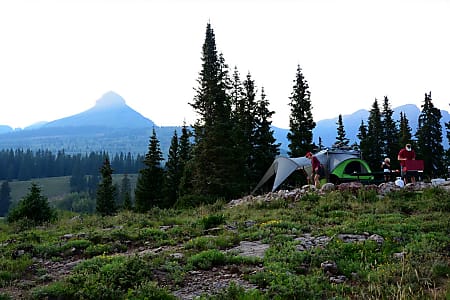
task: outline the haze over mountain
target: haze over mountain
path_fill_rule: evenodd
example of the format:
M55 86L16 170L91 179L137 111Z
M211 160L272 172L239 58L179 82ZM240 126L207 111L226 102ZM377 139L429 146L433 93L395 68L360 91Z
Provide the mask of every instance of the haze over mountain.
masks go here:
M104 94L101 98L97 100L95 106L90 109L78 114L50 122L43 125L42 127L68 127L91 126L104 126L114 128L150 128L155 125L152 121L145 117L128 106L123 98L114 92L111 91Z
M64 118L48 122L37 123L22 129L14 129L6 125L0 125L0 149L27 149L36 150L47 149L54 152L63 150L67 153L85 153L93 151L106 151L110 153L124 153L143 154L147 152L149 138L154 128L161 145L161 149L166 155L175 130L180 135L181 126L166 126L158 127L154 122L128 106L123 98L114 92L110 91L97 100L95 106L83 112ZM324 146L329 147L335 142L337 131L337 124L338 115L334 118L316 121L317 125L313 131L314 143L318 144L319 136ZM349 138L351 143L358 142L357 136L362 120L367 124L369 110L361 109L351 114L342 116L347 138ZM420 110L416 105L408 104L393 109L393 119L398 121L400 112L406 113L413 135L417 128L417 122ZM287 137L288 129L280 128L273 126L274 136L281 145L281 152L284 156L288 149L288 143ZM442 115L441 124L443 129L444 147L448 149L448 142L446 136L445 123L450 121L450 116L447 111L441 110Z

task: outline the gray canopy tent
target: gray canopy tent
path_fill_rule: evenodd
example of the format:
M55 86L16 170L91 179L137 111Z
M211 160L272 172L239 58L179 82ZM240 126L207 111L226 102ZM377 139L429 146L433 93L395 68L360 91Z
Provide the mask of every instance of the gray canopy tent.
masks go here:
M335 183L346 181L363 180L369 180L373 179L370 168L365 161L360 158L360 152L355 150L330 150L326 149L314 154L325 168L325 173L328 180ZM291 174L297 170L303 170L308 177L312 174L312 169L310 160L305 157L292 158L286 157L277 157L252 192L253 193L260 188L271 178L275 175L272 191L276 190Z

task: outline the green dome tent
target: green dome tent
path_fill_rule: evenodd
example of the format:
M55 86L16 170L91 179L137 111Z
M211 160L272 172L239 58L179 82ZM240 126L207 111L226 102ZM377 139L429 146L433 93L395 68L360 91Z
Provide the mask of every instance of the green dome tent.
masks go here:
M314 154L325 168L326 178L328 181L336 184L338 183L352 181L370 181L374 179L369 166L365 161L360 158L360 152L355 150L323 150L315 154ZM302 170L309 176L312 174L312 169L310 160L305 157L292 158L284 157L277 157L274 161L255 188L252 193L253 193L261 187L271 178L275 175L272 191L276 190L291 174L297 170Z

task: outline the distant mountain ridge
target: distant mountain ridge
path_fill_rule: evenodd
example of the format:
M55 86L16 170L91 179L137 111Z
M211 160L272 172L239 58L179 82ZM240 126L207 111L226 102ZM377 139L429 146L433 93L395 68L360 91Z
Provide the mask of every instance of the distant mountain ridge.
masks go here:
M148 143L151 132L154 127L161 146L163 153L167 154L174 131L181 135L181 126L158 126L153 122L128 106L123 98L114 92L107 92L101 98L97 100L95 106L78 114L49 122L42 122L31 125L22 130L15 130L6 125L0 125L0 149L23 149L40 150L45 149L56 152L64 149L65 153L87 153L93 151L105 151L109 153L120 153L145 154L148 149ZM334 118L317 121L313 133L314 143L318 144L319 136L325 147L330 147L335 141L337 133L337 124L338 115ZM347 138L349 138L351 143L358 142L357 136L362 120L366 125L369 114L368 110L361 109L351 114L342 116ZM406 104L393 109L393 120L399 120L400 112L406 113L413 135L417 128L417 122L420 110L416 105ZM272 126L277 143L281 143L281 154L286 155L288 148L287 134L290 130ZM448 141L446 137L445 123L450 121L450 116L447 111L441 110L442 116L441 123L443 130L444 147L448 149Z
M150 128L155 125L152 121L145 117L128 106L123 98L114 92L111 91L104 94L101 98L96 101L96 105L90 109L78 114L43 124L42 128L49 127L68 127L91 126L104 126L114 128Z

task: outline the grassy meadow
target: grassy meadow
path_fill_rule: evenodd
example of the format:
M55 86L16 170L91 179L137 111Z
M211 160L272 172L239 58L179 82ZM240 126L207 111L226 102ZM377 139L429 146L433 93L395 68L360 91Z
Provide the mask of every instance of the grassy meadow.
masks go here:
M110 217L59 212L59 218L56 223L34 228L25 228L18 224L8 224L0 219L0 299L194 299L258 299L450 299L450 192L435 187L419 192L400 190L381 197L364 188L355 193L334 191L321 195L312 192L296 200L279 198L268 201L251 201L232 207L222 201L190 209L154 209L146 214L124 211ZM252 242L267 246L262 256L244 255L235 249L244 242ZM215 287L219 282L227 282L223 286Z
M26 181L13 181L9 182L11 190L11 198L13 203L16 203L26 195L28 194L32 182L36 183L41 187L42 195L48 198L50 202L56 201L63 198L70 193L70 176L63 176L61 177L39 178ZM113 183L118 185L120 187L123 174L113 174ZM137 180L137 174L128 174L129 180L133 190Z

